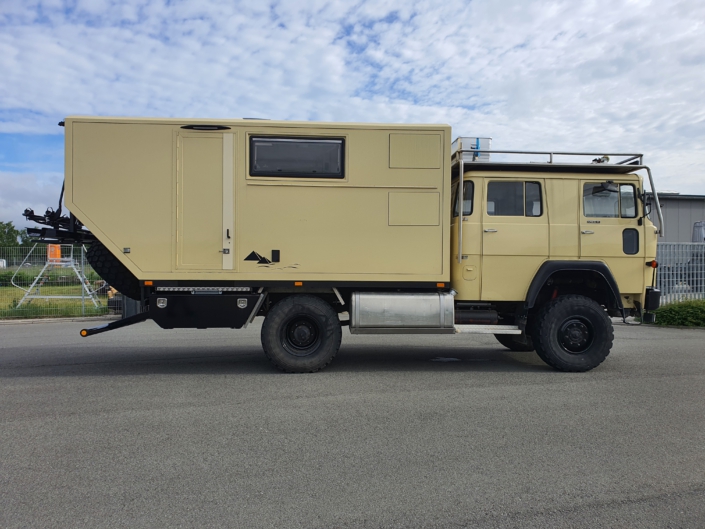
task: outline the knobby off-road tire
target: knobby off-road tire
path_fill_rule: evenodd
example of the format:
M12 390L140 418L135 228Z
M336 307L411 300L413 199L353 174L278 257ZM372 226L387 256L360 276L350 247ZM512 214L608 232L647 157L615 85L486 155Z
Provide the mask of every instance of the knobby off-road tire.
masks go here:
M97 274L111 286L128 298L139 300L141 296L139 281L101 242L95 241L90 246L86 254L86 258Z
M581 295L567 295L558 297L541 308L534 320L531 336L538 355L546 363L557 370L569 372L582 372L591 370L601 364L610 353L614 337L612 323L606 312L596 301Z
M261 335L262 346L267 357L280 370L293 373L315 372L324 368L332 361L339 349L342 337L341 325L337 314L329 304L317 297L308 295L294 295L281 300L270 309L262 326Z
M518 335L496 334L494 335L498 342L512 351L525 352L534 351L534 346L531 337L527 336L521 338L525 338L525 342L520 340Z

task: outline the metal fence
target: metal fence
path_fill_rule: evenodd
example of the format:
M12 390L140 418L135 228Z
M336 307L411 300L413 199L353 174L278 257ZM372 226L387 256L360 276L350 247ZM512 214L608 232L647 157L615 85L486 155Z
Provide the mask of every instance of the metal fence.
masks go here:
M122 296L103 281L85 259L86 248L81 246L38 244L30 247L0 247L0 319L18 318L97 316L122 313L123 306ZM662 305L692 299L705 299L705 243L659 243L657 255L657 285L662 294Z
M29 247L0 247L0 319L24 319L28 318L96 316L122 313L122 297L107 285L90 266L85 257L86 248L82 246L37 244Z
M657 286L662 292L661 304L665 304L694 299L705 299L705 243L659 243L657 253L657 260L659 264L657 271Z

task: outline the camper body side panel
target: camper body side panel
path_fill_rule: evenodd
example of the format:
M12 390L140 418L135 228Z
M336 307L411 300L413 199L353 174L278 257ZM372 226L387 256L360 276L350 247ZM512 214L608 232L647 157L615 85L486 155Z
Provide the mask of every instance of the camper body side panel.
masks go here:
M140 280L278 281L399 282L448 282L450 277L450 128L446 126L389 125L276 122L67 117L66 122L66 207ZM274 175L250 176L250 138L271 136L277 138L340 138L344 140L344 178L296 178ZM192 123L214 123L228 129L203 132L181 128Z

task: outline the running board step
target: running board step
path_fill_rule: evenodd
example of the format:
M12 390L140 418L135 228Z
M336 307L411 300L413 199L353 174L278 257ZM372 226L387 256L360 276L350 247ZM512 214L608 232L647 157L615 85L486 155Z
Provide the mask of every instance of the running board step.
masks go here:
M519 335L523 333L518 326L512 325L455 325L455 333L472 334L504 334Z

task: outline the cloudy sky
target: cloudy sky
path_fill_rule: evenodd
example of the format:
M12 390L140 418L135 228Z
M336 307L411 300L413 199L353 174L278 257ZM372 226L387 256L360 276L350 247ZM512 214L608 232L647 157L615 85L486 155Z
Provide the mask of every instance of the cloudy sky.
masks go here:
M654 170L658 188L705 195L705 3L700 0L569 0L563 1L499 0L373 0L189 1L169 0L0 0L0 219L26 225L20 213L28 205L40 212L57 201L63 173L63 130L56 125L66 114L189 117L255 117L276 119L451 124L455 135L492 136L495 149L579 150L641 152Z

